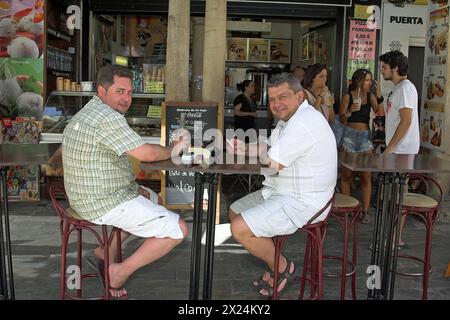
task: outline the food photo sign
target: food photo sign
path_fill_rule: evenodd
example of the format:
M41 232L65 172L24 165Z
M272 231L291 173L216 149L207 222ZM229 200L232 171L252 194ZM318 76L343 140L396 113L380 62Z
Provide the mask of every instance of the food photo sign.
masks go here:
M448 62L449 12L448 1L430 1L428 7L428 15L427 34L425 52L424 77L423 98L423 103L421 107L421 117L420 121L421 133L421 145L429 149L439 151L450 151L445 146L444 128L449 116L449 109L447 101L450 97L447 93L449 88L448 79L449 74L447 60Z
M230 61L246 61L247 59L248 45L248 38L228 38L227 41L227 60Z
M270 62L286 63L290 63L291 61L291 40L289 39L270 39Z
M44 0L24 0L20 1L6 0L0 0L0 7L1 12L0 17L0 57L23 58L37 58L42 57L44 45Z
M43 102L43 81L44 77L43 56L45 45L44 13L45 4L44 0L0 0L0 143L38 143L42 124ZM18 166L9 168L7 175L8 199L15 201L34 201L39 200L39 166Z

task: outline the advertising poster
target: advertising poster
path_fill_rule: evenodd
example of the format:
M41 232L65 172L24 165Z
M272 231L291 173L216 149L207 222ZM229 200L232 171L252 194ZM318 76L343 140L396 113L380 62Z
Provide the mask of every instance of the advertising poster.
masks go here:
M227 41L227 60L230 61L246 61L247 59L247 53L248 51L247 46L248 38L228 38Z
M315 39L315 32L310 32L308 36L308 59L314 59L314 55ZM314 63L314 60L311 62Z
M328 35L330 35L329 30L325 29L321 30L318 30L314 32L314 50L313 48L314 56L314 63L319 63L323 64L328 65L329 61L328 62L329 56L328 44L330 40Z
M39 166L35 165L33 166L18 166L10 167L7 173L7 181L8 201L39 201Z
M270 39L270 62L286 63L290 63L291 44L291 40L274 39Z
M249 50L248 61L261 62L268 62L269 60L269 40L267 39L253 38L249 38Z
M445 122L445 116L446 103L448 87L448 83L447 79L448 75L447 69L448 65L448 18L449 14L447 1L438 0L440 1L430 1L428 9L429 10L426 39L424 73L423 104L421 110L421 117L420 121L421 133L421 145L431 150L444 151L443 135Z
M165 49L167 46L167 19L162 17L144 16L126 16L126 27L127 33L126 46L130 46L130 55L137 57L149 57L147 56L162 57L165 53ZM99 34L98 36L100 49L99 51L103 53L111 53L112 26L105 23L99 23Z
M42 58L44 45L44 0L24 0L20 1L6 0L0 0L0 7L1 12L0 19L0 57L23 58Z
M43 59L20 59L2 58L0 61L0 118L9 118L14 119L17 117L32 117L37 120L42 120L43 108Z
M367 21L363 20L350 20L350 28L348 48L348 56L347 79L351 79L353 74L357 69L362 68L370 70L374 75L376 44L376 29L367 27Z
M301 61L308 60L308 48L309 38L309 34L305 34L301 36Z
M38 143L40 131L42 127L43 99L43 82L44 72L42 59L45 46L44 21L44 10L45 4L44 0L0 0L0 139L0 143ZM39 200L39 166L17 166L9 169L7 183L8 199L15 201L32 201Z

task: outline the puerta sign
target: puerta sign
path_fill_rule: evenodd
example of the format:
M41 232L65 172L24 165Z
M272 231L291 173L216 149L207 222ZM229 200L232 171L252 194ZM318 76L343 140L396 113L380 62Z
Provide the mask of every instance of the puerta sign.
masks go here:
M218 129L218 108L217 104L210 103L210 104L191 102L165 102L163 121L164 127L165 145L169 145L172 141L174 137L174 133L178 128L183 128L189 131L191 135L191 145L200 146L205 142L203 138L205 132L209 129ZM165 189L165 202L169 205L189 205L193 203L194 199L195 176L193 172L166 171L164 187Z

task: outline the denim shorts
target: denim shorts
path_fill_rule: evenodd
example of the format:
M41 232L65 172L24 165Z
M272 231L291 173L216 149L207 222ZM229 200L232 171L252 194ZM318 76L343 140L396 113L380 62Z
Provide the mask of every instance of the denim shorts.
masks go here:
M351 152L365 152L373 149L373 145L370 139L370 131L368 130L364 131L360 131L346 126L343 133L341 143L345 150Z

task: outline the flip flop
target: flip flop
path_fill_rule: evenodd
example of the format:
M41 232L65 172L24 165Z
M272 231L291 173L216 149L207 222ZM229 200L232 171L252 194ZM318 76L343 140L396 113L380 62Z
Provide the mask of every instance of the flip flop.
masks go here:
M369 214L368 212L364 212L363 215L361 222L361 224L369 224L371 223L371 219Z
M105 288L105 283L104 264L104 260L102 259L97 259L97 262L93 261L92 257L88 257L87 259L88 263L97 273L98 277L101 282L102 287ZM109 288L109 298L115 300L127 300L128 298L128 293L125 293L119 297L117 297L111 294L111 292L116 292L124 290L124 288L115 288L111 286Z

